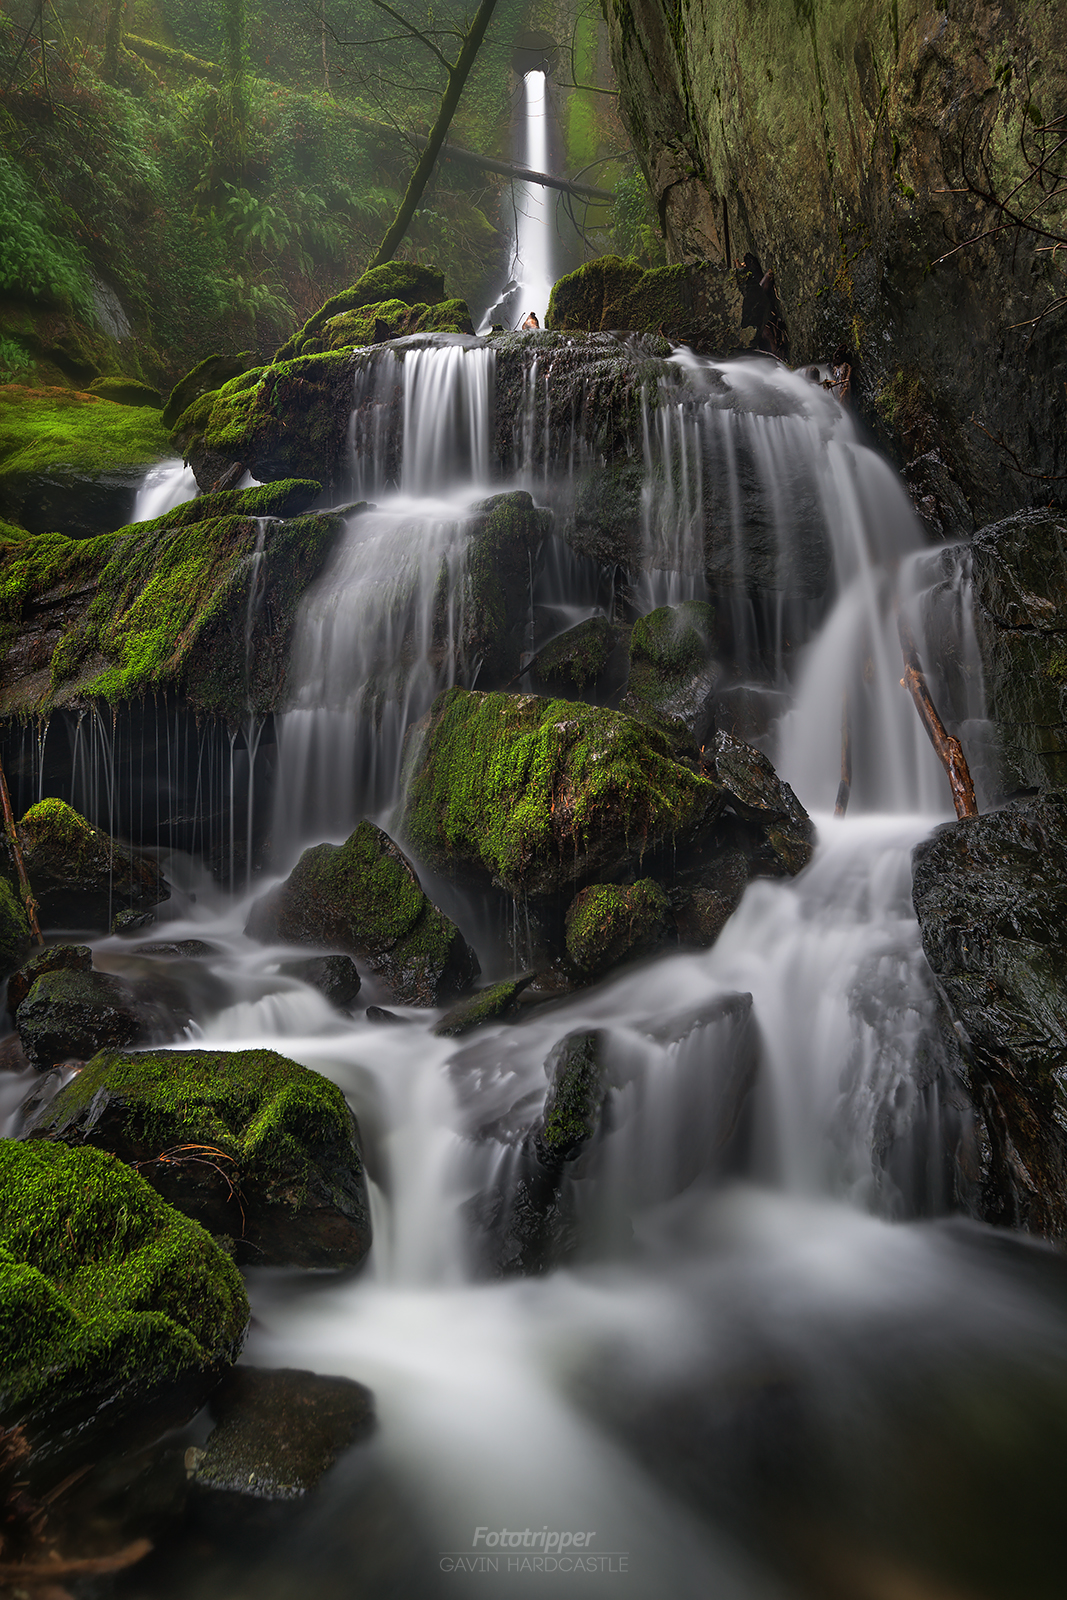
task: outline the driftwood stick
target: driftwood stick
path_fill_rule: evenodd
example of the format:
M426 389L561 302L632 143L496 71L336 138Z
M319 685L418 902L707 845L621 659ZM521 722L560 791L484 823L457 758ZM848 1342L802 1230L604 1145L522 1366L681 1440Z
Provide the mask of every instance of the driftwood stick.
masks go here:
M898 628L906 670L901 682L911 695L921 720L933 746L947 773L958 819L979 815L969 768L960 742L946 731L929 692L913 636L903 615L898 615Z
M841 729L841 776L834 811L835 817L844 817L849 803L852 777L851 727L847 689L842 696Z
M117 1552L107 1556L66 1560L60 1559L48 1560L37 1563L0 1563L0 1582L27 1585L47 1583L59 1578L114 1572L132 1565L141 1560L153 1547L151 1540L142 1537Z
M0 765L0 799L3 807L5 828L18 875L24 904L31 931L37 944L43 946L44 942L38 919L37 906L27 874L2 763Z

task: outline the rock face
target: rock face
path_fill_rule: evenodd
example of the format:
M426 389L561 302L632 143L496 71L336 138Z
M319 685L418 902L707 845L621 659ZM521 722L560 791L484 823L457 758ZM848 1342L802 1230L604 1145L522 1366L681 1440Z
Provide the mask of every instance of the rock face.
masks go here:
M18 826L27 872L35 893L42 928L89 928L107 931L115 911L126 906L145 911L170 897L161 871L155 861L128 850L97 829L64 802L47 798L28 809Z
M551 515L535 507L531 496L522 490L492 497L472 508L466 558L466 592L463 608L461 650L469 670L479 661L478 680L492 688L511 679L518 669L524 631L528 621L531 575L541 542L551 529Z
M546 328L555 331L600 331L623 330L664 336L672 342L685 344L702 353L726 355L750 344L758 329L744 326L745 305L740 275L729 266L706 262L643 270L636 262L611 256L594 259L558 281L553 289L546 318Z
M1011 803L1001 811L943 827L914 851L913 893L926 955L959 1042L969 1090L984 1119L989 1155L982 1202L989 1219L1025 1228L1061 1243L1067 1242L1067 999L1067 799L1058 793Z
M1002 198L1027 174L1026 154L1059 133L1030 135L1065 97L1067 11L1044 0L1022 0L1009 13L968 0L945 11L927 0L906 9L853 4L752 6L743 0L666 11L659 0L606 0L604 7L624 117L666 231L670 260L708 259L728 265L747 254L772 270L791 338L791 361L805 363L845 351L861 408L893 438L903 459L937 452L979 521L1064 495L1064 485L1024 477L971 417L1004 440L1027 472L1055 475L1067 472L1067 441L1059 424L1067 362L1060 326L1010 327L1040 313L1058 292L1035 236L1009 230L930 269L946 251L997 219L977 224L968 183L989 180ZM1042 212L1036 184L1022 190ZM1012 42L1010 63L1003 54L1006 26Z
M996 726L1002 766L1001 781L1008 792L1021 787L1061 787L1067 784L1067 519L1047 512L1022 512L986 528L975 536L971 553L975 627L981 653L988 712Z
M211 1398L210 1407L216 1425L203 1450L196 1451L193 1481L202 1488L227 1491L269 1500L293 1500L312 1490L344 1450L374 1430L373 1397L365 1387L349 1379L284 1368L265 1370L241 1365L229 1372Z
M79 1425L102 1411L107 1417L141 1404L149 1390L161 1383L184 1379L208 1393L222 1368L236 1358L248 1319L248 1303L237 1267L198 1224L172 1210L139 1175L101 1151L65 1149L57 1144L0 1140L0 1417L6 1423L50 1414Z
M286 881L253 904L245 932L261 942L302 944L349 953L370 969L399 1003L428 1006L440 1004L468 988L479 970L477 960L457 928L428 900L407 857L384 832L365 819L342 846L323 844L305 851Z
M241 1260L268 1265L343 1268L359 1265L371 1245L370 1221L357 1126L340 1090L326 1079L271 1051L123 1053L104 1051L42 1110L29 1130L30 1138L106 1149L137 1168L165 1200L215 1234L230 1236Z

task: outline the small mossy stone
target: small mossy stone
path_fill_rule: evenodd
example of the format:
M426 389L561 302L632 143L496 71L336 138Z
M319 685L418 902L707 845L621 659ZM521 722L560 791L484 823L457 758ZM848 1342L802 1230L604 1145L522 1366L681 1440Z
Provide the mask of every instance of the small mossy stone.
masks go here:
M95 380L90 384L88 392L102 397L116 403L131 406L144 406L162 410L163 400L158 390L151 386L140 381L120 376L105 376Z
M15 889L6 878L0 877L0 981L16 972L31 946L31 932L25 909Z
M517 998L533 980L533 973L517 979L505 980L490 986L467 999L448 1012L434 1028L434 1035L441 1037L459 1037L488 1022L503 1020L514 1014Z
M364 819L342 847L324 843L305 851L285 882L254 903L244 931L263 943L290 943L343 951L364 962L400 1003L427 1006L440 1004L469 988L479 969L476 958L457 928L425 895L409 859L382 830Z
M496 882L512 894L552 899L568 886L623 877L649 850L689 839L713 822L722 802L716 780L675 760L662 733L614 711L569 701L451 689L443 693L409 735L405 756L405 797L401 830L423 861L474 885Z
M358 1265L370 1247L370 1220L357 1125L341 1091L327 1079L269 1050L228 1052L194 1051L127 1053L104 1050L37 1116L29 1131L33 1137L105 1148L139 1168L166 1200L217 1234L232 1236L240 1259L266 1264L340 1268Z
M612 656L621 637L620 632L604 615L588 619L565 631L538 651L531 669L536 686L548 693L570 697L583 698L601 684Z
M643 879L629 886L606 884L590 885L579 893L568 909L565 921L567 955L585 976L598 975L619 962L648 953L663 941L669 929L668 897L661 885L650 879Z
M203 1450L196 1451L192 1480L200 1487L271 1500L294 1500L312 1490L342 1452L374 1430L374 1411L371 1391L350 1379L284 1368L266 1370L241 1365L228 1373L211 1399L210 1410L216 1424Z
M92 928L108 930L114 911L125 906L139 910L150 909L170 895L157 862L130 851L96 828L65 802L53 797L37 802L24 815L17 826L26 866L37 900L42 928Z
M116 935L129 935L142 930L155 922L155 913L150 911L137 911L127 908L116 913L112 920L111 927L111 932Z
M595 1134L599 1126L608 1088L603 1062L604 1035L600 1029L570 1033L555 1048L544 1065L550 1082L544 1110L533 1141L539 1159L549 1170L574 1160Z
M201 1372L207 1390L238 1352L248 1320L248 1301L236 1266L200 1226L167 1206L143 1178L103 1151L5 1139L0 1142L0 1414L7 1422L83 1404L85 1422L103 1406L108 1417L140 1401L146 1390L163 1381Z
M69 971L88 972L92 970L92 949L86 945L57 944L45 948L36 953L9 978L7 992L7 1007L10 1013L14 1014L38 978L47 973L65 970Z

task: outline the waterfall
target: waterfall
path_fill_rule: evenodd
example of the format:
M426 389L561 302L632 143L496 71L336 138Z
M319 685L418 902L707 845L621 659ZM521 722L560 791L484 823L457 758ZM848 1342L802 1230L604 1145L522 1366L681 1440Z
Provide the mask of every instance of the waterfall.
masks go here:
M532 311L543 329L555 275L553 268L554 240L554 202L541 184L520 181L513 183L514 209L514 247L508 282L483 319L478 331L485 334L494 322L502 320L507 327L521 326ZM529 70L522 77L523 100L519 160L532 171L550 172L550 109L547 75L543 70Z
M194 498L198 491L193 469L178 458L164 461L148 469L137 491L132 523L141 523L155 518Z

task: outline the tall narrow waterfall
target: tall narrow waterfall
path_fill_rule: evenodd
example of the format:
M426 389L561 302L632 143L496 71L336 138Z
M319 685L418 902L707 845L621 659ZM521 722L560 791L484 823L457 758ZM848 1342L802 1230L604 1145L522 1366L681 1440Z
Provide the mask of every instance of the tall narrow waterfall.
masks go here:
M551 266L553 209L548 192L540 184L519 184L516 205L515 276L525 297L521 313L534 312L543 327L554 277ZM523 78L526 166L535 171L549 171L548 108L547 75L540 71L529 71Z

